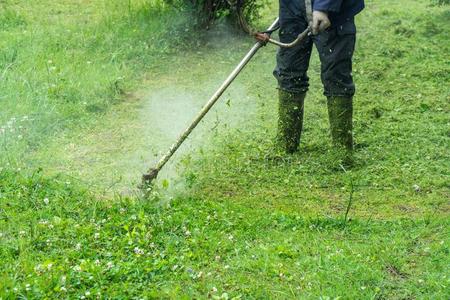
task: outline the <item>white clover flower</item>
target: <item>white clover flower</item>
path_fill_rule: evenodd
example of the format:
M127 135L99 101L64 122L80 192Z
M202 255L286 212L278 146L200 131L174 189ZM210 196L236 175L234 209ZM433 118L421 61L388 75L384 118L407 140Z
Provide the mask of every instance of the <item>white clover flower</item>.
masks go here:
M99 262L101 261L97 259L97 260L94 261L94 263L97 267L98 266L102 263Z
M81 272L82 268L78 265L75 266L74 265L72 269L77 272Z
M109 269L110 269L114 267L114 266L113 262L109 261L111 262L108 262L106 266L108 270Z
M48 198L44 198L44 200L43 201L45 205L48 205L49 203L49 199Z
M26 232L22 230L22 231L19 232L20 237L21 236L23 236L27 233Z
M43 265L39 264L37 265L36 265L34 269L36 273L40 274L41 272L42 274L42 266Z
M94 238L97 239L100 237L100 232L99 234L98 232L94 234Z
M138 255L144 255L145 253L143 250L137 247L134 248L134 253Z
M80 249L81 251L81 244L79 243L78 242L75 246L75 250L79 251Z

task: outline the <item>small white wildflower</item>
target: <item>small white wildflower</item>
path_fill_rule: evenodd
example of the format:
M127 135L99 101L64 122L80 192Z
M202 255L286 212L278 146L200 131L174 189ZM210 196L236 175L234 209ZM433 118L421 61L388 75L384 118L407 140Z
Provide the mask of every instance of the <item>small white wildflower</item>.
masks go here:
M186 236L191 236L191 232L188 230L186 230L185 233Z
M63 292L67 292L67 290L64 286L59 289Z
M42 266L43 265L40 264L36 265L34 269L36 273L40 274L42 271Z
M85 296L87 296L87 297L91 295L89 294L91 294L89 290L85 292Z
M61 278L61 282L64 283L66 282L67 278L66 276L62 276Z
M79 251L80 249L81 251L81 244L79 243L78 242L75 246L75 250Z
M108 262L106 266L108 270L109 269L110 269L114 267L114 266L113 262Z
M23 236L27 233L26 232L22 230L22 231L19 232L20 237L21 236Z
M211 291L214 293L218 291L219 290L215 287L212 287Z
M81 272L82 269L81 268L79 265L77 265L73 267L73 270L77 272Z
M94 264L97 266L101 265L100 264L100 260L96 259L98 260L95 260Z
M134 253L138 255L144 255L145 253L143 250L137 247L134 248Z
M100 237L100 233L95 233L94 236L95 239L98 239Z
M225 265L224 269L229 269L231 267L229 265Z
M43 201L45 205L48 205L49 203L49 199L48 198L44 198L44 200Z
M50 262L47 266L47 270L51 270L53 266L52 262L51 264Z
M136 215L132 215L131 218L132 220L136 220L137 218L137 216Z

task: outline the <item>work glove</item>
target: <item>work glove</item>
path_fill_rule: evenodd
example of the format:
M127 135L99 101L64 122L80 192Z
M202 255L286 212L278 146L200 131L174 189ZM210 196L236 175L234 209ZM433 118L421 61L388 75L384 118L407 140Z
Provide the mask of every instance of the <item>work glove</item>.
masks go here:
M320 11L313 11L312 30L313 35L316 35L325 30L331 26L331 23L326 12Z

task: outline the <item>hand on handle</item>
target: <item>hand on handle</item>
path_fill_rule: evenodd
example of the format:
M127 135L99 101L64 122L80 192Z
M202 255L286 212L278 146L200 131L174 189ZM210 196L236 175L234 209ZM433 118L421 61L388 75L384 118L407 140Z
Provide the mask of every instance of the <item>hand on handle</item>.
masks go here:
M331 26L331 22L330 21L327 13L322 11L313 11L312 30L313 35L316 35L325 30Z

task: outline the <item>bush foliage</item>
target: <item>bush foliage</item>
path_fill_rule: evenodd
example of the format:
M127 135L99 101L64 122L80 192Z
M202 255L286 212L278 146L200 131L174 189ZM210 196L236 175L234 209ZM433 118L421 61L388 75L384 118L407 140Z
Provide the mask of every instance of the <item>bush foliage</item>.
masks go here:
M257 0L179 0L177 4L187 5L193 9L198 15L200 24L207 25L217 19L225 17L229 17L235 21L239 26L245 29L247 28L247 22L251 22L258 14L259 9L263 6L265 1ZM175 3L178 1L172 0L166 0L170 5Z

